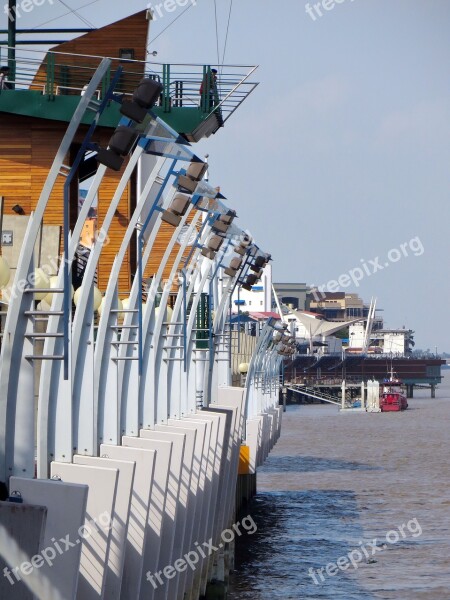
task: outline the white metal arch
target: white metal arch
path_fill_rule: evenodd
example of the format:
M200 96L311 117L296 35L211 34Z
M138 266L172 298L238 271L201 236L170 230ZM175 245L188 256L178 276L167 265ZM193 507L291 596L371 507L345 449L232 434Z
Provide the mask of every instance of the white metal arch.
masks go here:
M14 300L10 305L7 313L0 363L0 387L2 400L0 404L0 442L2 446L0 453L0 480L6 481L8 477L14 474L30 477L34 477L35 463L34 365L32 360L25 357L33 354L32 325L28 315L33 312L34 294L29 291L24 291L22 282L29 281L34 270L33 257L35 244L49 199L58 177L62 173L65 158L68 153L79 126L87 110L92 106L91 101L112 61L104 59L94 74L76 109L48 175L35 210L29 221L21 252L13 286Z

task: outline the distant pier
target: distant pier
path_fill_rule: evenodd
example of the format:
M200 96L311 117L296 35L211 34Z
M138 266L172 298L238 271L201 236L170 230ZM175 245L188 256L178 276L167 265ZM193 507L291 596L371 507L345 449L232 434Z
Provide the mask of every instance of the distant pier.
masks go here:
M335 398L336 402L340 401L342 382L346 381L346 393L349 400L356 398L360 393L361 383L373 379L381 383L388 377L391 367L398 378L402 380L406 387L408 398L413 398L415 389L430 389L431 398L435 398L436 388L442 381L441 367L446 364L445 360L438 358L424 358L392 357L388 355L380 355L375 357L357 356L325 355L321 357L302 355L297 357L285 367L285 391L287 404L326 402L326 397ZM304 393L304 388L313 389L317 394L315 399L313 395Z

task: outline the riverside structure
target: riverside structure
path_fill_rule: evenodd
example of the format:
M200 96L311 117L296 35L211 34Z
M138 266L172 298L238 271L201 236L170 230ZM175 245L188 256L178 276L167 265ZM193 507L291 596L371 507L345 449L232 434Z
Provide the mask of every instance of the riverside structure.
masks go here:
M3 306L0 366L0 571L0 598L190 600L225 593L237 531L251 533L251 522L236 516L241 504L254 493L256 472L279 437L282 409L278 406L281 362L290 351L284 332L274 319L267 320L240 369L245 375L245 387L232 386L232 337L229 325L231 299L235 286L256 284L269 257L237 224L236 213L216 187L204 180L207 164L192 151L189 144L218 130L256 84L246 88L249 71L228 80L229 90L210 107L210 96L194 106L186 89L211 74L209 65L175 70L164 64L160 77L145 63L122 64L115 59L50 52L38 65L29 53L15 54L13 87L0 93L0 122L13 133L3 138L0 156L4 219L14 224L13 237L22 241L10 274L6 258L8 247L2 247L1 276ZM79 243L87 217L96 209L98 225L90 250L80 260ZM74 206L73 193L82 179L89 188L83 204ZM126 23L113 25L116 45L126 45L119 32L129 30ZM48 262L56 272L47 269L43 249L59 249ZM105 31L86 34L88 45ZM40 135L41 146L24 147ZM45 163L58 139L52 162ZM145 12L129 18L141 22ZM164 584L153 585L153 575Z

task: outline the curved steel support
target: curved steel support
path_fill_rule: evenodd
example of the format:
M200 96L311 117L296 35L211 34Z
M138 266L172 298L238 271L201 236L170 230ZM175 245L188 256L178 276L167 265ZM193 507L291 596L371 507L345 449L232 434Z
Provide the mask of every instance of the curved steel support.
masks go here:
M113 334L114 329L105 329L101 322L107 322L110 328L114 328L117 324L118 313L114 311L113 299L118 297L117 283L126 253L139 220L142 211L147 202L151 191L156 181L157 175L166 159L162 158L157 161L139 200L131 218L112 268L107 289L102 308L102 313L94 351L94 347L81 337L81 342L91 346L85 348L86 352L81 351L79 360L77 364L78 372L73 379L81 382L74 389L73 403L75 412L74 417L74 447L78 448L79 453L96 456L98 448L98 433L99 381L104 366L108 366L112 347L105 348L106 334ZM85 313L79 323L74 320L74 336L78 333L82 335L83 331L82 326L88 329L91 337L93 333L93 326L86 321L92 320L89 314ZM85 414L93 413L93 419L86 423ZM81 379L80 374L92 371L90 377ZM117 387L110 401L117 399ZM112 415L107 410L106 414L109 420ZM107 380L103 379L104 385L108 384Z
M141 316L140 309L142 301L142 279L135 277L130 296L129 308L130 312L125 315L121 341L125 342L119 346L118 358L121 362L118 366L119 373L118 388L118 396L120 407L119 417L121 425L119 435L125 435L137 436L142 422L139 393L140 386L139 363L141 355L144 351L147 335L145 316L153 303L156 292L153 282L148 294L149 300L143 313L143 321L141 325L140 320ZM143 231L149 227L150 235L145 250L141 259L141 272L143 273L148 261L162 223L159 212L154 210L149 213L148 221L144 226ZM167 208L176 190L172 189L163 202L162 208ZM175 229L172 236L174 246L179 231ZM140 345L132 344L136 336L141 340ZM166 256L162 262L166 263L170 256ZM163 183L165 187L170 180L166 179ZM163 269L160 264L161 278Z
M73 453L79 450L74 443L77 439L80 392L86 392L86 401L90 411L93 411L92 385L93 369L93 297L92 288L101 251L107 240L107 233L112 221L115 211L137 163L144 150L141 140L129 161L109 208L96 242L89 256L77 309L70 333L71 337L69 380L65 380L59 363L49 362L44 365L41 377L40 404L48 417L47 422L41 421L38 449L38 473L40 477L46 477L48 473L48 464L53 460L64 462L71 462ZM88 192L88 197L85 202L89 204L96 195L103 179L106 169L100 166ZM45 352L51 352L60 347L63 340L50 338L46 342ZM59 330L61 326L61 316L57 315L51 326ZM53 307L61 305L61 299L57 295L53 302ZM76 226L77 231L83 223L80 213ZM69 258L73 260L76 245L71 251ZM155 126L155 122L150 122L146 132ZM122 124L129 124L130 120L125 119ZM87 368L87 372L90 376L83 372L83 367ZM78 238L73 239L74 245Z
M256 383L256 376L266 349L272 341L273 327L268 322L262 331L255 351L250 362L245 389L245 416L247 420L258 415L257 399L254 387Z
M208 366L204 374L204 391L207 403L212 405L217 399L217 392L218 372L216 362L216 355L220 345L223 341L223 335L225 332L226 322L229 306L229 300L234 290L237 281L246 265L245 263L234 277L230 278L223 292L218 306L216 312L213 329L213 343L210 347Z
M133 234L136 229L143 210L150 203L154 207L161 189L162 185L155 173L161 171L163 159L157 160L145 186L122 243L118 254L115 259L104 298L103 309L98 328L94 362L94 398L96 402L96 412L94 419L99 431L94 435L95 440L116 445L120 444L120 404L121 394L119 394L119 346L132 343L132 330L127 328L133 323L137 328L134 314L130 317L125 317L127 329L123 329L120 337L118 331L118 313L116 309L118 297L118 278L130 242ZM130 305L128 310L132 310L135 305L133 301L141 289L141 281L135 278L130 295ZM160 205L163 209L170 203L171 195ZM151 223L151 233L156 227L156 223ZM150 245L153 238L150 234Z
M32 292L24 291L23 282L29 282L34 269L33 253L35 245L51 192L64 165L64 160L70 149L73 140L95 93L112 61L104 59L93 76L84 95L81 99L65 134L42 191L34 213L29 221L25 237L26 242L22 248L12 290L15 297L9 308L6 320L0 363L0 391L2 400L0 404L0 480L5 481L13 474L34 477L35 429L34 386L34 369L33 360L25 357L33 355L32 330L28 313L34 310L34 296Z
M171 409L170 414L172 418L179 418L185 416L187 412L194 413L196 408L195 400L196 392L197 369L192 357L194 341L192 337L200 295L207 282L211 277L210 272L215 263L200 255L200 248L206 241L212 231L211 226L212 218L204 219L203 225L191 252L185 264L190 266L182 270L184 293L180 292L177 297L173 311L173 323L168 331L168 341L181 339L185 340L183 346L171 347L167 357L166 379L167 383L166 389L167 397L171 399ZM192 304L188 323L182 313L182 309ZM200 284L196 284L198 277L202 278ZM177 402L174 410L174 400L176 396Z
M44 362L42 367L38 403L38 419L37 470L38 478L44 478L48 477L48 464L54 457L53 449L56 441L52 442L51 451L49 451L48 445L49 439L55 440L61 432L55 430L58 412L63 412L63 418L71 419L71 410L72 388L71 381L65 380L60 361ZM64 330L63 301L61 294L55 294L52 303L52 314L49 318L47 330L53 336L62 336L47 338L44 345L44 351L45 355L59 356L64 352L63 334ZM89 211L93 204L99 187L106 173L106 167L100 165L94 178L80 212L69 244L68 260L72 263L75 257L83 226L88 216ZM60 267L58 278L58 287L62 288L64 280L64 269ZM55 400L58 396L62 397L58 404ZM71 337L71 329L68 333Z
M155 319L155 302L153 298L151 305L147 307L144 320L144 330L148 333L145 340L144 353L143 376L141 383L141 397L143 402L142 406L145 428L152 427L156 424L162 424L167 422L168 414L168 406L158 394L158 387L160 380L160 374L163 350L162 330L167 309L171 289L188 242L189 236L193 231L201 215L197 213L194 217L190 226L190 231L179 248L172 267L171 272L160 299L159 312ZM162 262L159 272L161 278L164 267L170 256L171 250ZM171 240L172 251L176 242L176 237ZM154 286L159 285L155 277ZM186 223L187 213L183 219ZM152 419L151 411L155 411ZM162 380L162 385L166 384Z

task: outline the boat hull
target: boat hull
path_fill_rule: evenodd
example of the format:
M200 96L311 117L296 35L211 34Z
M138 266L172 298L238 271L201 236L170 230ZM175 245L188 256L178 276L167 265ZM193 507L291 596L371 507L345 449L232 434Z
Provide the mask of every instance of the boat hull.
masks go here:
M383 394L380 400L380 407L382 412L399 412L407 409L408 405L407 398L400 394L394 394Z

